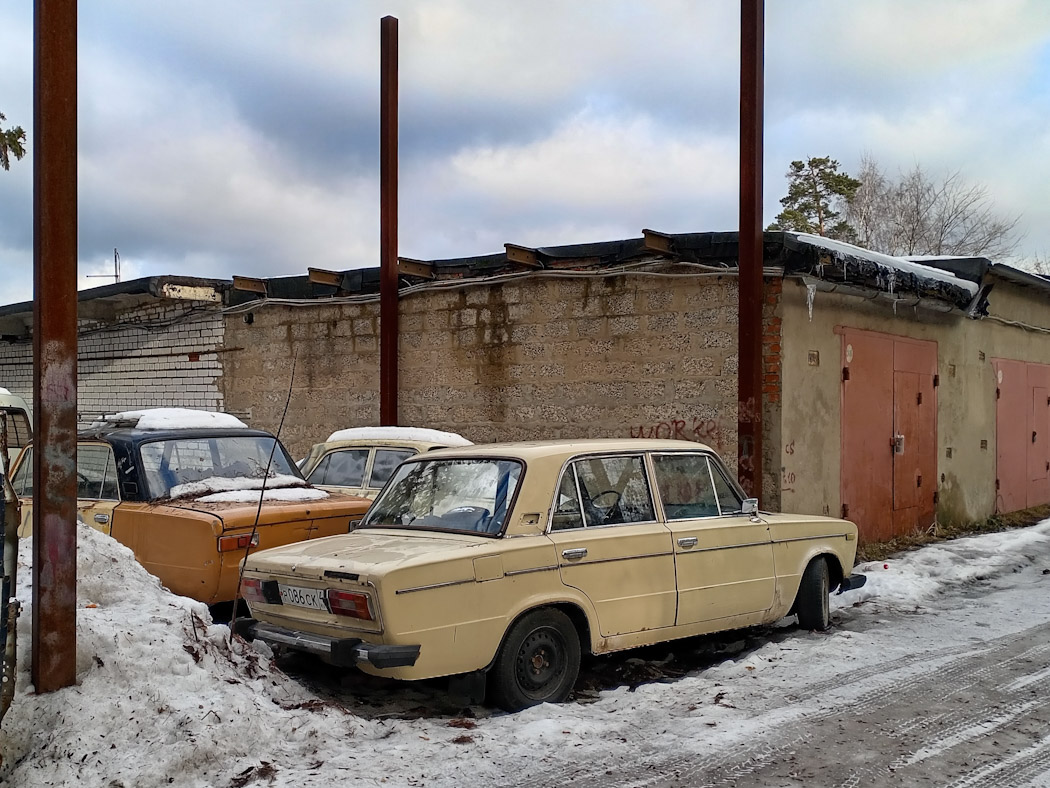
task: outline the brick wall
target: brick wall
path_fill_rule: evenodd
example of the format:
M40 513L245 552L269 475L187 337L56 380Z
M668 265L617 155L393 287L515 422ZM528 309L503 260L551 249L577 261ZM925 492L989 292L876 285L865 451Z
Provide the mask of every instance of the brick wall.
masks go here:
M621 275L598 278L537 278L410 294L400 303L400 423L457 431L477 442L570 437L668 437L701 441L713 446L735 469L737 406L737 280L731 276L666 277ZM228 409L249 413L253 425L276 430L284 408L294 360L296 372L281 437L297 455L338 428L379 424L378 302L359 304L266 305L254 309L248 323L245 313L227 315L224 391ZM773 305L769 305L766 326L780 336ZM770 341L766 353L777 353Z
M172 406L222 410L224 406L221 384L222 371L223 321L219 305L154 299L149 303L117 312L114 320L105 322L80 320L78 324L78 412L81 423L88 422L101 414L146 407ZM25 398L32 405L32 342L24 341L0 347L0 385Z

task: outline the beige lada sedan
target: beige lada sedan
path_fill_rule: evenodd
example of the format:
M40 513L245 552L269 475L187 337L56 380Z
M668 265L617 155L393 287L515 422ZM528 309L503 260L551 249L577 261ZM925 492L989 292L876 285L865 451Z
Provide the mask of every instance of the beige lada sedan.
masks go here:
M335 665L356 666L371 674L409 680L448 676L473 688L487 686L489 698L508 711L565 699L573 689L583 651L599 654L680 638L767 623L794 613L804 629L825 629L829 623L829 592L863 584L863 576L851 576L858 533L852 522L826 517L758 512L756 499L747 499L715 453L702 444L668 440L583 440L482 445L438 450L410 458L401 465L352 533L261 551L246 558L241 589L253 616L234 621L235 631L278 647L314 653Z

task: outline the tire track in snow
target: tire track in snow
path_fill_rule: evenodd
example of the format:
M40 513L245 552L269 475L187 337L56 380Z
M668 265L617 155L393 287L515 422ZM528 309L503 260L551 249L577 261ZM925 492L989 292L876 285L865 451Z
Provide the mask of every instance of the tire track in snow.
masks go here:
M997 709L1006 726L1037 710L1031 703L1031 691L1045 682L1041 675L1017 677L1016 670L1050 655L1050 623L977 644L970 644L899 658L862 671L861 684L877 683L849 700L837 698L834 708L801 709L790 721L791 732L817 730L836 721L863 728L869 718L881 716L889 731L879 737L896 742L894 751L901 754L887 766L861 767L843 775L840 785L853 786L886 777L938 757L932 752L910 764L901 762L913 757L921 748L942 745L941 754L974 738L965 731L976 731L989 714L979 703L968 709L913 715L916 708L925 710L946 699L965 696L975 689L1009 695L1028 689L1026 698L1011 698ZM755 778L748 784L763 785L763 773L797 761L796 752L819 743L832 750L836 742L800 735L784 736L784 715L778 715L779 729L758 721L755 743L704 756L685 754L668 758L652 758L658 751L641 755L620 765L611 776L605 769L574 766L570 775L564 770L552 770L513 781L516 786L616 785L644 788L657 785L680 785L718 787L739 785L742 777ZM799 696L814 700L829 693L848 696L856 685L846 673L807 688ZM1017 762L1016 771L1022 777L1040 769L1043 756L1038 748ZM907 718L879 713L903 704L914 710ZM951 723L931 740L926 733L939 723ZM799 775L780 773L770 785L778 785ZM901 739L912 738L917 743L909 749ZM784 711L785 703L764 712ZM900 677L901 672L917 671L912 675Z

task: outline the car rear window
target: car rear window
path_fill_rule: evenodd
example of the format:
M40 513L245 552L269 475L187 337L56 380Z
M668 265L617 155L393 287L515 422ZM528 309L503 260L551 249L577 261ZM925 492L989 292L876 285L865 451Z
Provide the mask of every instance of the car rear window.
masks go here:
M398 467L393 476L364 518L360 527L390 527L498 535L511 508L523 473L523 464L517 460L493 459L437 459L403 463Z

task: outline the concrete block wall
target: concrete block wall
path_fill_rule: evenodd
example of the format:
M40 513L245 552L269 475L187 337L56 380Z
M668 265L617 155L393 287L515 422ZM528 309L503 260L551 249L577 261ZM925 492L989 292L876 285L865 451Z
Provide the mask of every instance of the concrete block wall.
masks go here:
M403 298L400 305L400 423L456 431L477 442L570 437L667 437L701 441L713 446L735 470L737 406L737 282L735 276L665 277L621 275L611 277L537 278L451 289L422 291ZM244 314L227 315L224 393L228 409L249 413L253 425L276 430L284 408L294 361L295 375L282 437L297 456L338 428L379 424L379 303L333 305L319 303L300 306L268 305L254 309L249 323Z
M148 407L184 407L223 411L224 405L221 383L224 324L219 304L158 299L117 313L116 320L104 322L80 320L78 326L78 418L83 425L103 414ZM0 347L0 385L26 398L32 407L32 342L26 341Z

